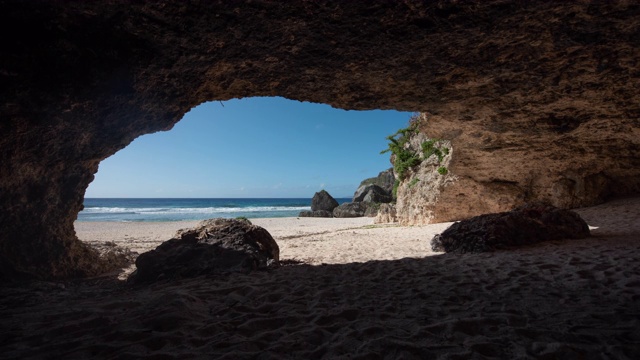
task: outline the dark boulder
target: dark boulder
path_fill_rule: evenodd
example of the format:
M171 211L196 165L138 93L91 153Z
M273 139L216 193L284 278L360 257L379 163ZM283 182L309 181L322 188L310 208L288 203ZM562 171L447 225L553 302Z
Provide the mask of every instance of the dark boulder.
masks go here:
M359 189L368 185L376 185L383 189L385 193L391 195L392 191L395 181L395 177L393 172L393 168L391 168L386 170L379 173L377 177L374 177L363 180L360 184L358 188ZM354 202L356 202L355 197L356 197L354 194Z
M330 212L339 205L337 201L325 190L321 190L320 192L316 192L312 198L311 209L313 211L321 210L325 210Z
M333 216L337 218L363 217L367 209L367 204L362 202L354 202L350 203L344 203L340 205L333 210Z
M353 198L353 202L367 202L388 203L393 200L392 195L379 186L377 185L372 184L359 187L356 191Z
M301 217L321 217L328 218L333 217L333 215L331 211L323 210L317 210L315 211L304 211L300 212L298 216Z
M432 251L456 252L460 253L471 252L482 252L537 243L544 241L560 239L578 239L590 236L590 232L587 224L577 213L569 210L559 209L549 205L536 203L524 205L508 212L482 215L458 222L452 225L442 233L433 237L431 242Z
M208 274L221 274L235 272L247 273L256 270L279 265L279 248L276 242L264 228L252 225L249 221L230 219L212 219L201 222L196 228L179 230L173 238L161 244L154 250L141 254L136 261L137 270L130 276L130 281L137 283L152 282L163 278L168 279L190 277Z
M389 203L393 201L393 196L390 194L383 193L377 190L378 189L382 189L378 187L377 189L371 189L367 192L362 201L364 202L377 203Z

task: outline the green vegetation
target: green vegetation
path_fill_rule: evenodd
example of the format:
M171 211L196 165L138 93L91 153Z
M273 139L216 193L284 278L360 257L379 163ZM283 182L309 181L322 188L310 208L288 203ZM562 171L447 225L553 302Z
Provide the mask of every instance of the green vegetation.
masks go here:
M441 140L437 139L432 139L422 143L421 146L423 151L424 159L428 159L432 155L436 155L438 159L438 162L441 162L445 156L449 154L449 149L445 147L439 148L434 145Z
M411 133L417 133L417 126L413 122L409 127L399 130L394 134L386 137L389 141L388 148L382 151L381 154L390 152L395 155L394 166L394 172L400 180L404 180L407 171L420 163L421 161L418 155L414 154L410 149L405 148L405 144L409 141Z
M393 199L397 199L397 192L400 182L398 179L396 179L393 186L392 193Z
M422 143L421 146L423 152L424 160L428 159L431 155L436 155L438 160L438 164L443 160L445 156L449 154L449 148L445 147L436 147L435 144L442 140L438 139L432 139ZM445 175L448 173L448 169L444 166L440 166L437 170L440 175Z
M421 179L415 178L411 180L408 185L408 188L410 188L416 185L420 180Z
M250 220L247 217L243 216L239 216L235 218L236 220L245 221L249 223L250 224L252 224Z
M397 190L400 184L406 177L408 171L435 154L438 160L438 165L443 161L444 157L448 155L450 150L444 146L435 146L441 139L432 139L424 141L421 145L422 153L422 157L417 153L411 150L407 144L410 139L412 134L418 134L418 126L423 118L418 115L414 115L411 119L408 127L399 130L395 133L387 137L388 142L388 148L382 151L381 154L391 152L395 157L393 162L396 179L392 191L394 199L397 198ZM448 174L448 169L441 165L437 170L439 174L444 175ZM410 187L414 186L420 179L414 179L407 185Z

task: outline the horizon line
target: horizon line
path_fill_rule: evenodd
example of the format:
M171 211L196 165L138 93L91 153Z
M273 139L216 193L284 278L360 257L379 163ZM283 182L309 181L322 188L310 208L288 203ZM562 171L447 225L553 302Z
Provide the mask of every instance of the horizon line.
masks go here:
M313 196L309 197L84 197L84 199L312 199ZM337 196L333 198L351 198L354 196Z

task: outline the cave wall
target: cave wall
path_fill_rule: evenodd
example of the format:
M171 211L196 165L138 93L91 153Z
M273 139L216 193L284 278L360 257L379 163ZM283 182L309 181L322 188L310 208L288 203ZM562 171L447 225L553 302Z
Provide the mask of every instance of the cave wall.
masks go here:
M601 118L590 118L571 128L564 124L531 123L526 116L513 118L509 129L492 127L491 120L485 117L463 122L451 122L441 117L424 113L419 115L419 132L411 134L410 147L416 154L421 152L420 143L427 139L443 139L451 143L450 153L439 163L424 161L410 171L399 185L397 193L397 221L404 225L414 225L461 220L470 217L488 213L507 211L526 202L540 201L562 208L576 208L598 204L609 198L640 192L640 128L631 121L612 122ZM448 173L442 176L436 170L441 165L447 167Z
M528 152L501 145L503 157L525 157L541 147L560 147L579 163L581 158L604 162L614 156L626 157L615 164L629 169L610 173L604 193L637 191L637 147L631 148L625 137L638 135L640 111L639 79L640 5L634 2L477 1L391 1L369 2L319 1L280 2L259 0L247 1L134 2L124 1L4 1L0 1L0 27L4 35L0 60L0 279L15 276L54 278L91 275L103 271L96 254L76 239L73 227L85 191L101 161L143 134L170 129L189 109L205 101L255 96L277 96L323 103L346 109L392 109L429 112L442 126L431 131L449 134L454 145L471 146L450 165L455 173L480 181L491 177L474 175L475 154L490 151L492 143L508 141L505 134L521 140L537 134ZM583 145L583 138L605 127L613 138L595 141L601 154ZM583 167L576 165L560 190L582 176ZM539 191L550 191L542 181Z
M447 221L458 220L483 213L505 211L525 202L540 201L562 208L577 208L601 203L607 199L640 192L640 127L636 118L613 121L602 113L600 116L586 117L576 125L570 122L576 118L563 119L562 124L554 119L552 123L530 122L530 117L520 116L513 119L511 128L492 129L491 121L486 118L461 124L454 129L435 117L426 131L436 135L454 134L452 141L456 150L449 166L452 174L456 176L456 181L449 186L441 189L438 202L433 210L436 215L432 221ZM581 112L577 106L572 111Z

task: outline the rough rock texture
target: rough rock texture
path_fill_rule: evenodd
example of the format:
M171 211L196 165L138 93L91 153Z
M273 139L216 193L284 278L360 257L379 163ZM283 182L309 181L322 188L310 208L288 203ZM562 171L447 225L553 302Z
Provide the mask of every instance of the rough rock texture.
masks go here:
M638 90L640 47L640 5L632 1L592 2L486 0L479 2L414 1L321 1L284 3L273 1L136 2L111 0L97 2L27 1L0 1L0 27L4 34L0 62L0 279L19 272L42 278L59 278L99 273L98 254L76 239L72 223L82 207L83 194L102 161L143 134L170 129L188 110L202 102L252 96L282 96L293 99L320 102L347 109L393 109L432 113L428 136L450 139L457 153L450 170L462 179L439 199L448 205L459 200L472 212L482 211L481 194L496 203L498 191L529 198L538 193L564 200L556 205L575 206L597 203L607 196L638 192L640 164L640 94Z
M312 199L311 207L311 211L317 211L321 210L330 212L340 204L325 190L320 191L315 193Z
M363 201L363 198L366 193L366 189L371 185L375 185L383 189L384 193L388 195L392 194L395 179L393 171L393 168L391 168L386 170L379 173L377 177L369 178L362 181L354 194L352 201L353 202Z
M391 202L393 199L391 195L378 185L371 184L369 185L360 186L355 193L353 198L353 202L366 202L387 203Z
M99 255L102 260L101 262L107 264L111 268L115 270L120 270L134 263L139 254L137 252L133 252L129 249L118 245L114 242L106 242L102 244L92 244L91 246Z
M279 261L279 247L268 231L247 221L228 219L212 219L201 222L196 228L178 231L175 237L163 243L153 250L142 254L135 260L137 269L129 279L134 283L142 283L151 282L161 279L170 279L196 276L210 274L222 274L232 272L246 272L278 265Z
M441 194L446 191L448 187L459 179L449 170L450 164L455 155L456 151L448 140L440 140L433 144L442 151L447 148L448 154L439 159L435 153L425 159L421 146L422 142L430 140L423 132L411 136L406 146L419 156L422 160L420 164L414 168L409 170L397 188L396 211L397 221L403 225L414 225L455 220L459 218L451 219L451 214L455 217L463 217L468 214L459 214L454 210L458 206L465 206L464 204L450 203L442 203ZM442 167L446 168L448 173L442 174L437 171ZM442 209L448 209L445 214Z
M455 223L448 228L444 232L433 237L431 244L433 251L456 252L460 253L473 252L483 252L532 244L544 241L560 239L579 239L588 237L590 233L588 225L578 214L570 210L559 209L549 205L531 203L515 209L509 212L482 215Z
M350 203L344 203L340 205L333 210L333 217L340 218L363 217L368 208L368 204L363 202L354 202Z
M393 199L392 195L389 195L385 193L381 193L372 189L367 192L362 201L364 202L375 203L389 203L393 201Z
M380 207L383 203L366 202L362 202L367 205L364 213L363 216L368 217L376 217L378 213Z
M505 211L528 202L541 201L562 208L573 208L587 206L602 202L608 197L638 192L640 175L637 171L640 159L640 141L639 120L621 121L627 125L609 123L593 119L571 130L559 130L548 125L534 124L523 118L512 119L514 129L490 127L490 121L464 121L454 125L445 121L440 116L423 113L420 117L420 131L411 141L412 147L419 148L419 142L427 138L447 139L451 146L451 153L442 160L448 171L447 176L439 176L433 163L425 162L415 168L399 186L397 200L398 222L408 225L460 220L481 214Z
M322 210L317 210L315 211L301 211L298 216L301 217L323 217L328 218L333 217L332 211Z
M374 220L375 223L393 223L397 222L396 204L381 204L379 209Z

